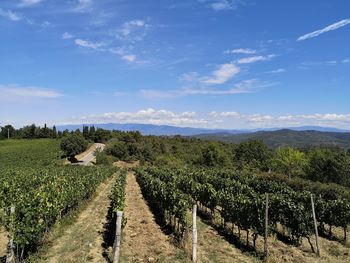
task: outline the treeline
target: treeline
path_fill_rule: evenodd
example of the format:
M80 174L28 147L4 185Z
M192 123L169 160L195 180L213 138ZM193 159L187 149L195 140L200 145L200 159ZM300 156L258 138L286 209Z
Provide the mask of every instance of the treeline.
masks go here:
M76 135L75 137L84 139L91 142L108 142L106 150L107 154L117 159L127 161L137 160L157 165L166 165L177 167L195 166L200 167L222 167L261 172L275 172L284 174L291 178L297 177L325 183L336 183L350 188L350 151L341 148L321 147L300 150L285 146L272 151L262 140L252 140L236 144L232 143L216 142L179 136L142 136L140 132L134 131L124 132L115 130L111 131L95 127L84 126L82 130L68 131L57 131L54 125L51 129L45 125L41 127L33 125L17 129L9 125L1 127L0 138L5 139L9 133L10 138L24 138L28 139L41 138L63 138L69 135ZM98 159L106 161L106 156L99 155Z
M115 130L111 131L98 128L94 126L84 126L82 130L78 129L74 131L70 131L67 129L63 131L58 131L55 125L52 128L47 126L46 123L43 127L33 124L17 129L10 125L6 125L0 128L0 140L9 138L14 139L27 139L56 138L61 138L65 137L70 134L82 135L86 140L94 142L105 142L111 139L111 138L118 137L121 132ZM140 137L142 135L138 133Z
M324 183L334 183L350 187L350 152L340 148L333 148L319 147L300 150L289 147L281 147L275 150L271 150L261 141L257 140L249 141L238 144L205 141L193 138L186 138L178 136L172 137L140 136L140 134L127 134L119 133L108 145L106 150L107 154L112 155L121 160L138 160L157 165L166 165L174 167L184 167L188 166L207 167L221 167L232 168L257 172L276 172L286 175L290 178L301 178Z

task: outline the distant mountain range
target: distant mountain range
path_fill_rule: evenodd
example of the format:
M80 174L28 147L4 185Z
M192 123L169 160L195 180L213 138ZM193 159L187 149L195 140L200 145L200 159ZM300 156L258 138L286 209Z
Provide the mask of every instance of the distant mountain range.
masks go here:
M132 131L140 131L143 135L170 136L178 135L185 136L191 136L199 134L204 134L219 133L223 132L231 134L237 134L242 133L249 132L249 130L236 130L214 129L197 128L185 127L180 127L165 125L140 124L122 124L109 123L105 124L89 124L69 125L57 126L57 130L62 131L68 129L69 131L78 129L82 130L83 126L93 126L104 129L109 130Z
M123 124L107 123L105 124L91 124L69 125L58 126L57 129L60 131L67 130L74 130L78 129L82 130L83 126L93 126L109 130L134 131L139 131L144 135L169 136L179 135L184 136L191 136L203 139L237 143L252 139L262 139L269 147L274 148L281 146L288 145L295 147L301 148L313 146L328 145L337 146L350 149L350 131L334 128L311 126L292 127L283 129L279 128L239 130L194 128L186 127L180 127L165 125L137 124Z
M234 143L238 143L249 140L254 139L262 140L271 148L276 148L282 146L291 146L297 148L304 148L318 146L334 146L343 148L350 149L350 132L334 132L310 130L299 130L281 129L283 130L269 131L260 131L252 133L236 134L222 133L206 134L196 135L195 137L203 139Z
M78 129L82 130L83 126L93 126L109 130L134 131L140 131L144 135L158 135L173 136L175 135L190 136L208 134L228 134L230 135L248 133L252 133L260 131L274 131L281 130L281 128L252 129L210 129L202 128L180 127L165 125L139 124L126 124L107 123L103 124L89 124L67 125L57 126L58 131L62 131L67 129L71 131ZM350 132L350 131L335 128L312 126L303 126L299 127L295 127L285 128L286 129L296 131L303 131L312 130L326 132Z

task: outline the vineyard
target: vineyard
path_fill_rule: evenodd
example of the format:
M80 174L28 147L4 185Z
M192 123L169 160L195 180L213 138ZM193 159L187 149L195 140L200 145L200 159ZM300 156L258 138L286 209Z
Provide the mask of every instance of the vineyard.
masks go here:
M0 201L1 223L8 232L16 250L16 258L23 259L30 251L34 250L40 241L53 225L58 220L64 216L69 210L77 206L81 201L90 197L100 183L114 173L114 168L101 166L97 167L60 166L55 164L58 160L57 158L59 154L56 141L35 141L21 145L22 142L8 154L8 147L1 148L0 187Z
M121 262L139 262L157 257L162 262L170 257L174 262L189 262L192 256L189 250L193 220L191 216L193 205L197 204L199 225L198 242L198 262L231 262L229 256L240 255L245 262L259 262L266 257L265 240L272 252L268 262L287 261L283 253L295 255L292 248L304 254L292 262L314 262L309 258L317 258L318 247L315 241L315 230L311 199L313 198L318 231L321 241L321 258L327 255L322 262L337 262L334 258L348 258L348 227L350 223L350 193L348 188L337 184L325 184L296 177L292 178L276 173L253 172L249 170L241 170L233 167L211 168L200 166L189 166L181 168L173 166L145 164L137 167L129 166L134 172L127 172L109 165L78 166L63 165L59 144L59 140L15 140L0 142L0 224L5 231L17 261L47 262L42 254L36 255L47 237L58 223L87 200L91 210L100 215L97 219L88 210L82 214L82 221L66 233L64 238L53 241L54 248L50 250L47 257L53 260L61 257L67 259L73 256L66 249L80 250L80 242L85 242L83 239L92 239L91 244L103 241L102 232L109 237L104 249L96 244L99 256L88 254L95 249L88 245L86 249L75 254L72 259L78 262L84 262L90 257L101 260L104 256L110 260L121 257ZM93 204L93 196L98 188L103 189L97 203ZM75 231L81 236L82 240L77 243L71 231ZM228 254L219 248L211 248L212 244L224 247ZM144 259L135 257L135 248ZM55 243L66 244L57 250ZM159 250L156 243L161 243L164 251ZM103 210L99 209L98 204L104 204ZM327 257L330 252L338 256ZM85 227L84 220L91 225ZM97 226L100 232L93 231ZM149 243L149 247L141 248Z
M264 236L265 232L264 223L266 194L269 194L269 222L268 229L269 233L277 233L293 244L300 245L303 238L307 239L313 252L316 246L310 241L314 233L310 196L314 196L318 226L322 232L326 232L325 226L331 235L332 227L339 227L343 229L345 243L347 238L347 227L350 223L350 203L348 197L348 193L334 190L331 195L325 186L313 187L305 185L303 190L298 190L298 184L294 184L286 179L286 182L274 181L273 177L267 178L243 172L223 169L177 169L153 167L139 168L137 172L140 184L144 191L146 198L152 206L158 207L161 215L171 226L175 222L174 231L182 235L188 227L187 211L191 209L191 203L197 203L204 209L209 211L212 216L218 212L222 220L223 227L230 223L232 230L236 227L240 236L242 230L246 231L247 237L247 246L249 233L253 234L253 245L255 249L256 239L260 236Z

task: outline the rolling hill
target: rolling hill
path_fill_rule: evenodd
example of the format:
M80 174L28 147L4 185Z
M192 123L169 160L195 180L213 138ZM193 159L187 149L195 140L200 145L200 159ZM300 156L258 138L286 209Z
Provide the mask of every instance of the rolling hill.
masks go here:
M286 129L271 131L260 131L252 133L236 134L223 133L201 134L194 136L197 138L226 142L238 143L249 140L254 139L259 139L264 141L268 146L272 148L276 148L280 146L290 146L298 148L303 148L317 146L333 146L345 148L350 150L350 132L325 132L312 130L300 131Z

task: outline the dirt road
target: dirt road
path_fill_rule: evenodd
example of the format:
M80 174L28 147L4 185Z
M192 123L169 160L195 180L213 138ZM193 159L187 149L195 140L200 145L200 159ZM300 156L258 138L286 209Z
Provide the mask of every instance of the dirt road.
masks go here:
M101 143L94 143L90 148L83 153L82 153L77 156L76 157L79 162L77 164L85 166L90 165L95 158L95 155L94 155L96 151L103 151L106 145Z
M121 263L132 262L170 262L174 263L179 262L190 262L188 256L184 255L184 252L174 246L170 241L170 237L163 233L159 225L156 223L153 215L142 196L141 190L137 182L134 174L130 172L127 176L126 195L126 202L125 215L127 219L127 223L122 234Z

